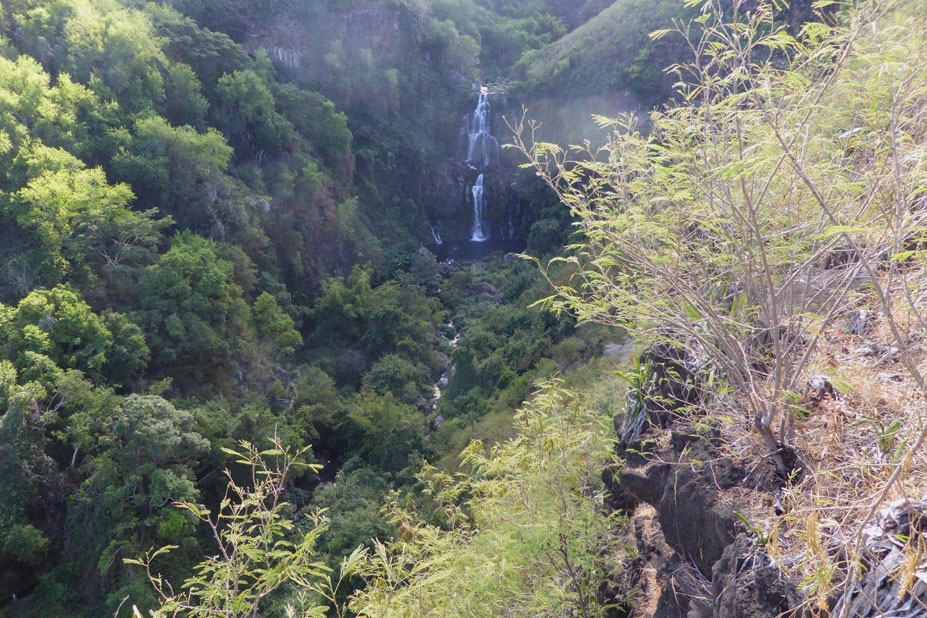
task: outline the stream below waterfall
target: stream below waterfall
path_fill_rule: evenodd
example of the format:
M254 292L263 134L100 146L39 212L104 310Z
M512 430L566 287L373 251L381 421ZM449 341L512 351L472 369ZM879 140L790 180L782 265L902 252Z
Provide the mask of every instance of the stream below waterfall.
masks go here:
M511 253L519 253L524 251L526 247L526 241L519 239L491 239L483 241L470 241L446 242L431 249L439 261L445 261L449 259L482 259L496 252Z

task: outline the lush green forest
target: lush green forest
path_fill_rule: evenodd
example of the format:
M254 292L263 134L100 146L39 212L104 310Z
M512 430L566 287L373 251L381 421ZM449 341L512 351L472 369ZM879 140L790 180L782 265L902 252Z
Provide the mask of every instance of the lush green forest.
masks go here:
M160 546L177 546L155 566L177 588L216 544L196 513L175 508L185 501L218 512L230 482L244 483L250 469L226 451L247 443L296 453L285 493L294 530L318 530L313 554L333 566L358 546L393 539L400 524L381 509L395 494L426 503L418 475L427 460L453 471L471 437L493 441L512 435L512 412L532 391L533 381L576 367L599 353L607 335L528 306L547 292L534 267L518 260L439 261L421 245L447 205L448 160L456 157L460 118L475 106L474 83L507 82L516 63L598 12L559 16L543 2L141 2L133 0L4 1L0 24L0 467L4 479L0 505L0 611L12 615L108 616L150 611L160 603L142 568L124 563ZM538 256L559 249L568 231L568 216L535 178L520 179L509 161L524 214L519 235ZM284 586L261 603L262 615L280 615L302 596Z
M712 463L730 457L770 472L747 487L781 519L737 506L754 565L779 559L790 539L806 550L782 572L805 599L782 606L833 609L839 587L861 571L815 540L849 504L874 504L859 526L887 499L916 492L924 433L917 408L860 388L865 371L844 369L851 345L830 330L851 311L880 315L874 353L899 367L887 380L924 393L923 359L915 345L923 328L923 61L923 10L912 0L892 3L494 0L7 0L0 19L0 616L628 616L648 604L641 549L626 530L656 498L631 488L642 460L691 456L690 438L713 445ZM512 252L453 253L470 238L482 176L465 151L479 96L492 103L491 128L508 147L486 167L487 229ZM832 443L855 444L868 426L882 433L831 467L813 439L795 438L795 424L821 420L817 405L837 405L836 390L847 394L825 428L855 428ZM688 593L678 574L690 569L688 555L669 579L694 608L712 587L710 563ZM556 146L591 119L605 145ZM812 401L803 385L812 371L832 376L829 394ZM690 551L666 529L671 554ZM627 480L631 507L612 481Z

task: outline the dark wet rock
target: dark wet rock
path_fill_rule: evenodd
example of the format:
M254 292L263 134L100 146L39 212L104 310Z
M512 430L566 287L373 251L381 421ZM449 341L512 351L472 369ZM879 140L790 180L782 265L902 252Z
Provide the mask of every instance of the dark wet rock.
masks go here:
M637 503L644 502L658 507L665 491L666 480L670 470L670 464L653 462L650 465L638 468L627 468L620 474L619 481L620 485L625 492L634 498Z
M722 499L728 490L741 486L748 475L744 462L727 455L721 450L719 434L702 423L697 425L677 415L668 415L668 428L652 425L630 444L615 447L621 462L603 471L603 480L610 491L605 504L629 515L651 508L647 535L637 534L629 543L637 553L621 583L649 602L647 610L633 614L653 618L773 618L800 605L801 596L796 587L756 546L753 539L743 534L734 511L756 513L756 496L748 487L740 500ZM630 526L636 530L644 524L633 516Z
M718 504L716 491L711 484L710 475L706 475L703 470L678 465L667 480L658 510L660 524L668 543L682 555L689 556L702 573L709 573L715 561L719 559L727 546L733 541L735 535L733 510L729 507Z
M680 613L679 605L668 590L667 582L671 582L674 573L679 571L683 566L681 559L666 542L659 526L655 519L655 512L652 507L643 507L635 512L626 526L627 537L624 542L635 548L636 553L612 584L618 590L633 590L632 602L634 606L633 611L620 615L633 616L648 615L666 618L681 618L685 613Z
M601 477L607 491L604 501L605 506L613 512L629 513L633 511L640 501L637 497L628 492L620 482L620 474L623 467L616 465L610 465L603 470Z

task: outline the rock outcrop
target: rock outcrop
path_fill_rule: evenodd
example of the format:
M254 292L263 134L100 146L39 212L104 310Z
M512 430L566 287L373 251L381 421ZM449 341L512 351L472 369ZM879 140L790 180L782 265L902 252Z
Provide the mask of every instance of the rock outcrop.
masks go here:
M623 581L616 584L616 588L635 592L635 609L624 615L669 618L764 618L778 616L799 608L803 599L795 582L764 552L756 535L743 524L737 514L758 517L772 514L774 488L746 487L745 480L751 474L745 463L723 451L720 432L704 419L693 419L672 409L683 410L687 399L697 399L694 373L679 371L687 364L684 358L662 358L661 350L652 350L645 354L647 365L653 365L647 385L660 398L646 398L660 403L642 406L650 413L638 436L616 447L620 463L605 470L603 478L610 492L608 506L631 516L627 542L637 553ZM616 418L616 431L628 435L624 414ZM685 374L685 383L676 379Z
M783 480L775 474L771 463L729 447L724 439L731 433L710 418L710 402L700 401L698 363L667 348L653 347L638 359L641 372L628 397L626 412L615 418L616 433L622 438L616 447L618 463L604 470L603 479L609 490L607 506L628 516L624 542L635 551L620 579L605 586L611 599L633 598L633 607L614 616L658 618L792 618L821 615L862 618L927 616L927 561L924 557L927 500L900 499L882 508L852 538L838 525L817 540L791 545L769 531L768 521L781 533L788 519L789 499L780 500ZM811 585L802 584L799 565L811 550L832 567L829 578ZM828 402L840 404L833 386L822 375L810 378L805 399L814 408ZM849 557L858 551L858 561Z

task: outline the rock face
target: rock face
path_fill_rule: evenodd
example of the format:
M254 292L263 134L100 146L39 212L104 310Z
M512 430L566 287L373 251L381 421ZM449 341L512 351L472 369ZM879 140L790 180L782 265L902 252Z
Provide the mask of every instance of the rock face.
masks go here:
M356 0L343 10L312 2L259 14L245 24L241 42L249 53L265 51L276 66L294 77L293 81L310 90L319 90L352 118L368 116L394 122L393 114L403 115L425 138L421 143L441 143L446 149L446 159L431 158L426 164L414 163L424 151L395 148L391 155L413 161L403 173L409 173L407 197L423 224L415 231L426 245L469 241L524 239L536 217L530 196L520 194L516 187L518 176L515 164L501 160L496 133L508 131L500 119L508 104L504 89L497 86L480 89L462 75L442 74L442 94L426 101L412 100L400 87L400 74L411 60L431 66L431 56L418 37L422 25L408 22L416 12L375 0ZM357 157L357 176L379 174L377 160ZM484 218L475 234L475 210ZM476 204L475 192L481 193L480 206ZM466 108L456 107L466 101Z
M710 608L700 609L699 615L714 618L739 618L747 616L759 617L787 615L790 611L798 607L803 599L796 589L795 583L786 578L772 560L763 552L757 550L753 539L741 534L725 550L721 557L712 567L712 597L714 602Z
M927 615L927 563L923 556L924 533L927 528L927 502L915 502L902 499L879 511L863 531L864 550L862 554L862 573L837 601L833 615L845 615L862 618L922 616Z
M636 549L638 556L625 580L616 584L617 588L637 591L637 606L632 615L668 618L759 618L779 616L798 607L803 600L796 583L778 569L734 513L758 515L759 493L742 486L749 472L743 463L722 452L718 432L664 408L658 418L651 418L633 440L616 448L622 464L607 469L602 476L610 492L608 506L631 515L632 538L626 541ZM657 391L692 392L692 375L686 384L673 384L666 367L656 367L651 372L664 377L651 383ZM623 415L616 418L616 430L625 426ZM673 358L667 362L683 363L685 359ZM639 534L642 528L649 528L649 535Z
M375 2L360 2L350 11L324 11L313 17L318 20L325 20L326 28L317 30L308 28L304 25L305 18L299 19L285 11L268 13L263 21L251 23L245 34L244 46L250 53L263 48L275 63L292 68L310 71L321 70L324 65L321 60L329 50L325 45L328 39L341 41L341 46L348 49L368 49L372 55L379 59L387 59L396 63L401 62L404 48L400 30L400 11L385 8ZM325 38L320 40L319 33L324 33Z

